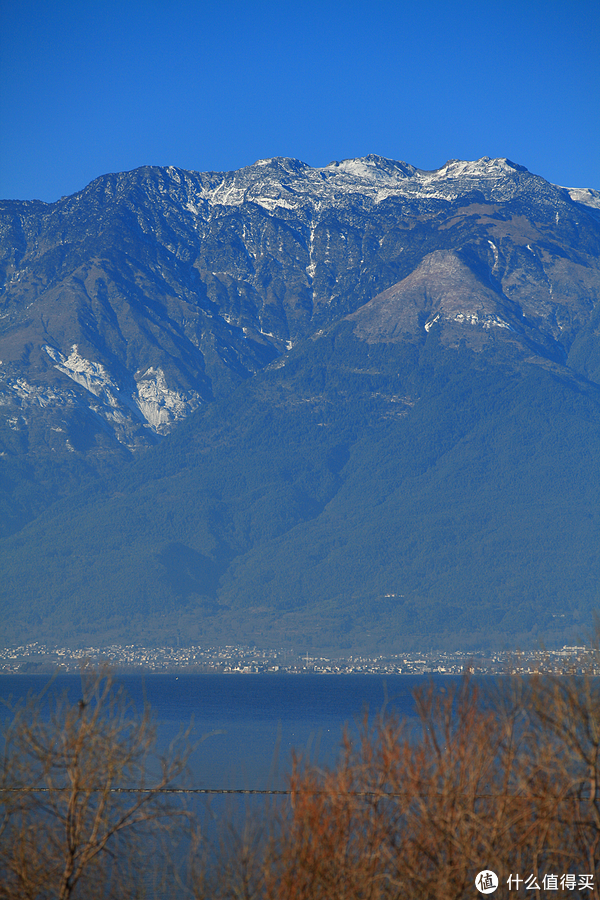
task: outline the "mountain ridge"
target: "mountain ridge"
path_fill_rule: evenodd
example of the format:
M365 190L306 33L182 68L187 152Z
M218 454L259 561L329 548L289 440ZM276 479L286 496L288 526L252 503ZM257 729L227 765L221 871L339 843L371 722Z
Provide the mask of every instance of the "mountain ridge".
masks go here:
M488 630L492 641L555 641L581 627L598 600L597 519L600 388L600 224L598 191L557 187L509 160L450 161L433 173L373 155L314 168L291 158L271 158L232 173L194 173L154 166L102 177L57 204L0 202L0 465L2 614L12 640L63 632L73 642L137 633L164 640L242 638L287 644L310 632L316 648L397 646L398 634L460 644Z

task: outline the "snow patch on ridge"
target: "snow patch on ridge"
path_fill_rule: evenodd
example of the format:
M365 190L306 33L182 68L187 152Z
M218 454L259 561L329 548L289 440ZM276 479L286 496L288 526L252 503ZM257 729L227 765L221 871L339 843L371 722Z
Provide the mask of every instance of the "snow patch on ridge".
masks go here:
M496 315L490 314L481 315L474 311L456 311L452 313L443 315L439 311L425 323L424 328L428 333L433 325L440 321L454 322L460 325L466 324L471 325L479 325L487 330L494 328L501 328L513 331L511 325Z
M0 406L13 407L16 402L19 408L26 409L31 407L52 408L68 405L74 398L74 393L57 391L50 387L30 384L25 378L19 377L15 379L3 379L0 383Z
M600 191L587 188L565 188L572 200L573 200L589 207L600 210Z
M123 425L132 417L149 425L155 433L164 434L171 430L172 426L188 415L200 405L200 396L194 391L182 392L169 389L163 369L150 367L138 379L131 393L122 390L103 364L86 359L79 354L78 346L74 344L68 357L49 344L42 347L54 362L54 367L79 384L100 401L100 407L96 410L111 422Z
M115 395L119 393L118 387L107 370L102 364L87 360L79 355L77 344L73 344L70 355L66 357L58 350L48 345L44 345L43 349L54 362L54 367L82 386L95 396L104 399L112 406L119 405Z
M163 370L159 368L149 367L137 382L137 394L136 403L142 415L156 432L163 433L170 431L173 425L184 418L200 405L200 396L194 392L180 392L169 389Z
M488 314L481 318L477 312L459 312L447 317L448 320L456 322L460 324L467 324L476 325L480 324L483 328L488 329L495 327L512 330L509 324L495 315Z

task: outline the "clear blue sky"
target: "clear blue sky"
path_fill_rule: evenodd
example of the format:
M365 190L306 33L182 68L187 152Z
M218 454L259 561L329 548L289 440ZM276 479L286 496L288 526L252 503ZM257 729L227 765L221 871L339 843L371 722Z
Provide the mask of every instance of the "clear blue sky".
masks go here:
M0 5L0 197L53 201L84 187L96 176L148 164L175 165L199 171L235 169L267 156L295 156L314 166L372 152L432 170L449 159L506 156L558 184L600 188L600 0L496 0L408 3L403 0L272 2L153 0L3 0Z

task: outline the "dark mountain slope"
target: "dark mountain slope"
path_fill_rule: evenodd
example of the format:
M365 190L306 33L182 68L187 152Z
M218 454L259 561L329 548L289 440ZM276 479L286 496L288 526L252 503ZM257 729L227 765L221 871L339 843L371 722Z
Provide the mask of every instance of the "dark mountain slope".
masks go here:
M38 632L75 641L104 640L125 633L160 642L181 639L220 642L241 641L334 648L396 649L412 644L509 644L559 640L583 627L598 601L600 520L600 392L586 382L495 350L446 349L432 333L419 346L367 345L344 327L321 338L283 367L267 371L204 414L196 414L157 449L130 468L122 483L104 484L98 494L65 502L5 543L5 621L11 621L14 637ZM29 598L15 610L14 597Z

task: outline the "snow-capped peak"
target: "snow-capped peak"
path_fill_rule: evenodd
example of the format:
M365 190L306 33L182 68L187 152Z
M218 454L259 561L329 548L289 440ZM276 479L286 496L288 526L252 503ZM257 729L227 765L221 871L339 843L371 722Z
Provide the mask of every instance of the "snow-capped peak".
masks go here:
M364 202L376 204L390 197L405 197L409 199L430 199L453 200L462 192L478 189L489 199L506 199L520 190L523 176L531 177L529 171L505 158L495 159L484 157L475 161L450 160L439 169L432 171L418 169L410 164L371 154L364 157L332 162L322 167L312 167L296 159L279 157L261 159L252 165L208 179L200 176L199 190L192 202L208 201L209 206L237 206L247 202L255 203L271 211L277 208L317 210L322 207L339 203L345 195L361 195Z

